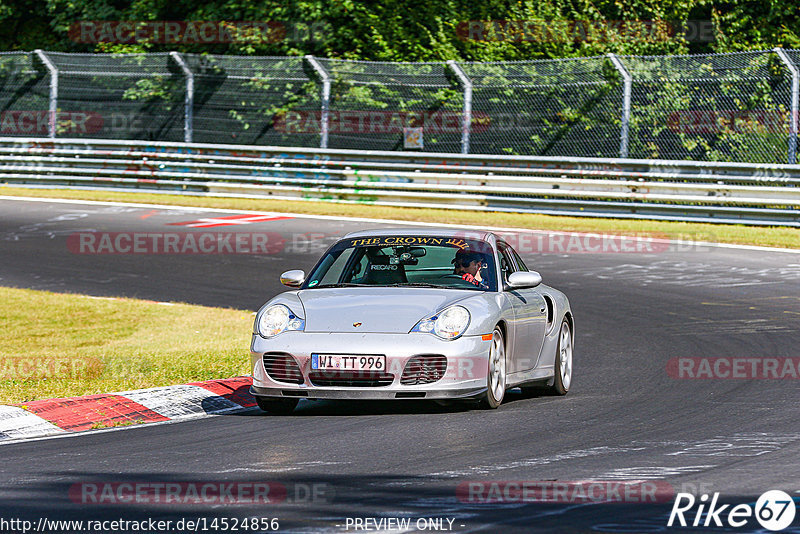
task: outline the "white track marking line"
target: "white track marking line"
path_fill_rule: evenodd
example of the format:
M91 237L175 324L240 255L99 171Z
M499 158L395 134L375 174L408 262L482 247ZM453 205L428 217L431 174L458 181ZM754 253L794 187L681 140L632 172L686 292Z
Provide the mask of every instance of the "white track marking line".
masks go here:
M71 204L119 206L182 211L203 211L215 213L232 213L262 215L281 215L301 219L309 219L348 222L365 222L385 224L462 229L497 232L510 232L555 235L595 234L599 232L572 232L541 230L507 227L482 227L475 225L469 225L367 218L289 213L199 207L100 201L6 196L0 195L0 200L4 200ZM683 240L660 239L644 238L630 235L629 239L633 241L656 242L696 246L704 246L721 248L779 253L800 254L800 249L789 249L783 248Z

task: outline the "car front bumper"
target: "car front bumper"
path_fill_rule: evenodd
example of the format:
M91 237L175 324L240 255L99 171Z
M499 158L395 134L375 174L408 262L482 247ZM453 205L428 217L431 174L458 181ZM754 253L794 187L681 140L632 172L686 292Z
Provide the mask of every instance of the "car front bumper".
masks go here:
M455 340L443 340L431 334L423 333L384 334L368 333L313 333L288 331L268 340L254 334L251 346L251 360L253 372L252 394L261 397L288 397L316 399L449 399L478 397L486 391L489 349L492 341L481 336L464 336ZM386 371L393 376L391 384L380 386L315 385L309 377L312 353L386 355ZM424 384L401 384L401 378L408 362L413 356L442 355L448 360L444 376L435 382ZM264 353L282 353L291 355L299 366L303 376L303 384L276 381L268 375L263 362Z

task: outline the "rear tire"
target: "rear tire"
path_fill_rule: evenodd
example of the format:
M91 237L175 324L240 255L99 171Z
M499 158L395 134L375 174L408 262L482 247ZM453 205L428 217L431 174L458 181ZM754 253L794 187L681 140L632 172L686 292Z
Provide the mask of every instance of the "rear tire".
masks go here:
M255 397L259 408L264 411L276 415L288 415L293 412L300 400L296 398L277 399L273 398Z
M481 406L486 409L495 409L499 407L503 400L506 388L506 368L505 345L502 332L499 327L495 327L492 338L492 344L490 348L489 357L487 368L487 391L481 402Z
M567 394L571 385L572 377L573 354L572 339L572 333L569 323L565 317L562 323L559 334L559 338L554 365L554 381L553 385L547 388L547 393L556 396L562 396Z
M542 395L551 396L562 396L567 394L571 385L573 352L572 341L572 332L569 323L565 317L562 323L559 333L558 343L554 363L554 376L552 385L543 384L524 386L520 388L526 396L538 396Z

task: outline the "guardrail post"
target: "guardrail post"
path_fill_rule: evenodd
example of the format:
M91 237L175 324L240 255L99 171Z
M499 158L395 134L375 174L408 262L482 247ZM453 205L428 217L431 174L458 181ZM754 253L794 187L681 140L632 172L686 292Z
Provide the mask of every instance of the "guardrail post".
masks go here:
M172 51L170 55L182 71L186 79L185 111L184 132L184 142L191 143L193 139L193 116L194 94L194 77L193 73L184 60L182 56L178 52Z
M608 56L622 77L624 82L623 91L623 98L621 120L620 149L620 158L628 158L629 126L632 80L631 76L619 58L614 53L609 53Z
M448 60L447 65L458 79L463 88L464 93L463 97L464 99L462 119L461 154L469 154L470 146L470 140L472 113L472 98L473 86L470 79L459 65L453 60Z
M322 83L322 95L320 129L321 127L320 140L320 148L328 148L329 126L329 108L330 98L331 80L329 74L313 55L306 55L305 58L308 63L314 70L320 78Z
M786 54L784 50L780 48L773 49L792 74L791 99L790 133L788 149L788 164L796 164L796 159L798 132L798 116L800 104L800 71L797 67Z
M58 88L58 70L55 66L41 49L36 49L35 53L48 70L50 77L49 100L48 136L51 138L56 138L57 114Z

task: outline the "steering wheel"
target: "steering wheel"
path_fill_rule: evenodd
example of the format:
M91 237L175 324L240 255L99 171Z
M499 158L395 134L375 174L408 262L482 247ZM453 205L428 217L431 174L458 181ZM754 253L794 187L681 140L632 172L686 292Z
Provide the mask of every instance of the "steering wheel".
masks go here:
M454 274L446 274L448 275L443 275L439 278L444 279L451 280L456 281L456 280L460 282L466 286L471 287L475 285L468 281L467 281L462 278L462 275Z

